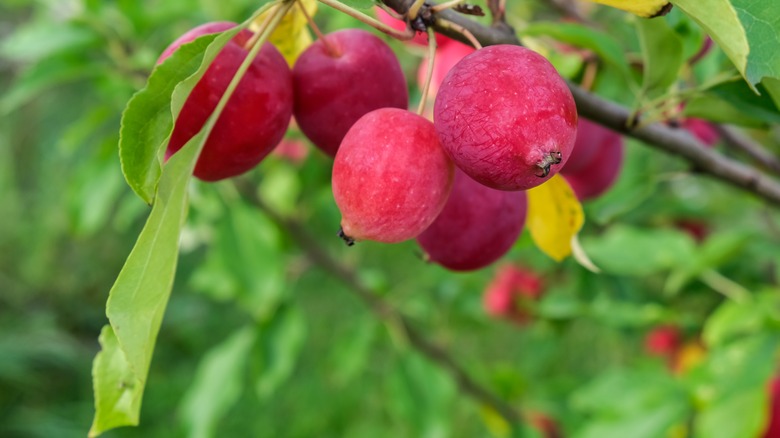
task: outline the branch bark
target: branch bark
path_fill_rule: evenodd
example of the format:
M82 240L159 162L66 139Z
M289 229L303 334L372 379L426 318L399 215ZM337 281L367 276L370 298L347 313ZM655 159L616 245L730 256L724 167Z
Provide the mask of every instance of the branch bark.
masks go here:
M686 159L696 171L703 173L758 196L776 206L780 206L780 184L752 167L726 157L707 147L702 143L677 129L658 123L634 128L627 125L631 113L629 109L588 92L570 81L566 81L577 104L579 114L599 124L640 140L646 145ZM483 46L499 44L510 44L519 45L520 42L512 28L504 23L500 23L494 26L485 26L451 10L434 13L434 27L438 32L457 40L468 43L465 37L449 28L436 24L441 20L450 21L468 30ZM381 0L389 7L403 14L407 8L406 0Z
M461 391L477 401L491 408L504 418L516 432L514 436L519 436L522 431L519 409L511 405L479 384L442 348L425 337L412 323L410 319L387 303L373 291L362 283L354 271L331 256L308 231L306 227L296 219L284 216L265 203L258 195L256 188L248 179L236 179L236 186L243 198L262 211L281 228L304 250L311 261L344 283L377 317L402 329L411 346L449 373Z

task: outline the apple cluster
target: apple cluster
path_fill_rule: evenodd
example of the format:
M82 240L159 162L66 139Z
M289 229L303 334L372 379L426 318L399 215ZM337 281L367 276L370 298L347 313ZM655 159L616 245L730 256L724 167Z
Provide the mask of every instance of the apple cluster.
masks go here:
M291 70L277 49L266 43L239 84L215 126L196 165L194 175L204 181L215 181L239 175L253 168L279 144L293 116L300 129L315 146L334 158L332 173L333 196L342 216L340 235L349 244L362 239L390 243L416 239L431 260L451 270L474 270L490 264L507 252L523 229L527 204L525 191L545 182L566 166L570 156L578 161L576 174L593 162L615 161L614 151L587 150L588 160L574 153L578 121L575 103L566 85L553 66L541 55L517 45L496 45L477 50L448 39L441 51L450 50L432 83L436 92L432 121L408 110L407 81L393 52L383 40L364 30L346 29L328 34L303 51ZM166 155L171 156L201 129L246 55L252 32L245 30L237 34L217 56L187 100L175 124ZM160 56L160 63L179 46L203 34L228 30L236 24L224 22L202 25L179 38Z

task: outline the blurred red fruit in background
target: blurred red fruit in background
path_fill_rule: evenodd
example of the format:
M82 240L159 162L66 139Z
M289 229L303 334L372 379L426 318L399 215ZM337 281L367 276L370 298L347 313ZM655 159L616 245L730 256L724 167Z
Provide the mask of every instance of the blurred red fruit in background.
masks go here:
M682 126L703 143L708 146L714 146L719 141L720 137L719 133L711 123L705 120L693 118L689 118L682 122Z
M543 292L543 284L541 278L535 273L528 270L511 265L505 265L498 270L494 278L485 290L484 299L484 306L488 314L495 317L507 319L519 324L524 324L530 320L530 315L528 307L528 303L539 298Z
M762 436L764 438L780 438L780 377L775 377L770 384L770 401L769 416L767 428Z

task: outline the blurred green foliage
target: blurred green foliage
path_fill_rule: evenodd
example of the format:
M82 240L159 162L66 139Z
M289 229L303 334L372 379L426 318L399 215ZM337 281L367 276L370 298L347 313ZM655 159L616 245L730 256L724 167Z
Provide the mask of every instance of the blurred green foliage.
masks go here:
M628 141L627 160L618 183L606 196L586 205L587 225L582 234L583 246L605 273L593 275L570 260L558 265L542 256L525 234L502 263L515 263L539 273L547 291L535 308L533 322L522 327L486 316L481 295L496 269L456 275L422 262L413 242L390 246L367 243L346 250L334 235L340 218L329 190L329 160L314 149L301 165L273 156L252 173L265 200L277 210L301 219L324 247L443 346L483 384L530 415L545 413L572 437L629 437L698 436L707 438L756 436L766 423L766 381L775 373L780 339L780 296L778 289L780 214L752 197L697 174L674 158ZM0 437L85 436L93 415L91 372L108 291L150 211L123 182L117 152L119 118L127 101L144 83L160 51L181 33L207 20L244 20L257 5L251 1L3 0L0 4L0 422ZM212 436L465 437L501 435L501 424L460 391L447 374L413 350L395 326L377 321L333 276L313 265L286 232L238 196L232 185L194 183L190 189L191 212L181 240L182 251L175 286L156 348L138 428L115 430L105 436ZM593 87L597 93L631 105L640 93L640 74L619 60L643 58L635 27L619 12L600 8L592 18L609 25L607 34L589 32L582 46L606 57ZM689 345L702 344L706 351L696 366L674 374L663 360L646 354L643 336L662 323L678 326ZM774 103L743 98L746 87L724 85L705 94L738 108L765 108L741 113L747 125L762 128L768 145L778 152ZM677 12L657 23L680 40L684 56L701 43L702 34L690 20ZM542 48L557 51L553 38L575 45L583 29L552 24L528 28ZM691 70L687 85L696 88L718 73L733 73L724 55L716 49ZM510 19L519 29L528 23L557 17L545 1L510 4ZM413 79L423 51L392 42L408 77ZM356 25L352 20L321 5L318 19L326 30ZM584 66L567 64L571 77L580 79ZM706 232L701 242L685 231L694 227Z

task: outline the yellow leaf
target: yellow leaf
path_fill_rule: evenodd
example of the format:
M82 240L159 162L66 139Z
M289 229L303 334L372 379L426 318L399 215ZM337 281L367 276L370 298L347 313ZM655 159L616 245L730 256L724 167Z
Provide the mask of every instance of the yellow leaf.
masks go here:
M560 175L556 175L544 184L527 191L528 197L528 214L526 223L532 238L537 247L556 261L561 261L572 253L572 240L584 225L584 215L581 204L565 179Z
M306 11L310 17L314 16L317 10L317 0L302 0L297 2L283 18L268 40L280 51L290 66L292 66L298 57L313 41L311 34L308 29L306 16L301 9L302 4ZM255 32L259 30L269 15L273 13L274 8L262 14L250 24L250 29Z
M593 2L611 6L626 11L630 12L641 17L649 18L666 14L671 9L671 3L666 0L590 0Z
M496 411L492 408L486 405L482 405L479 410L485 425L492 435L492 436L500 438L506 438L510 436L511 428L508 422Z

